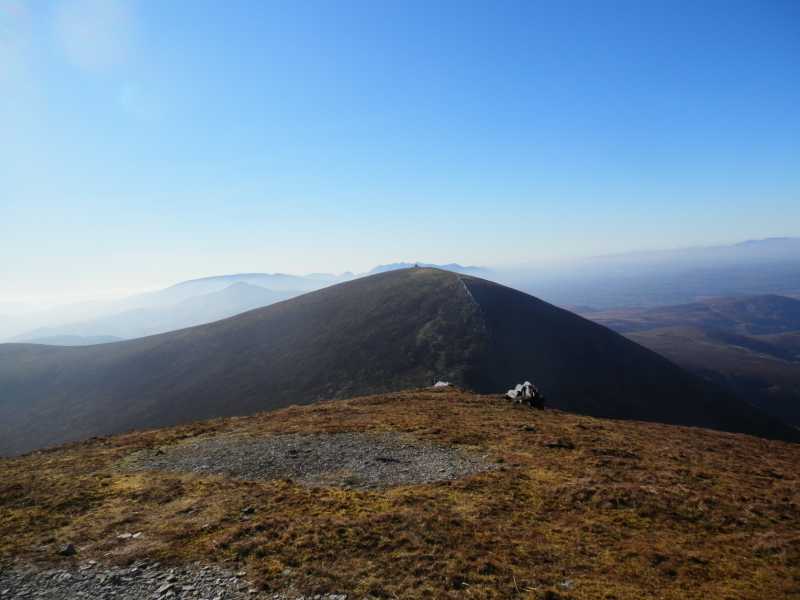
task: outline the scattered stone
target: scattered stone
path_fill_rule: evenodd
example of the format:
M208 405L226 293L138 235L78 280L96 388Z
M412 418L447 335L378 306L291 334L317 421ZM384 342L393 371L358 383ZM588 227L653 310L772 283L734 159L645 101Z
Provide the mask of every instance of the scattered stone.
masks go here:
M59 550L59 554L63 556L72 556L76 554L76 548L72 543L68 543Z
M200 439L166 448L161 456L145 450L130 456L123 467L130 470L157 470L206 474L220 474L247 480L288 479L307 486L336 486L367 489L455 480L476 473L496 468L487 457L454 447L440 446L398 433L353 433L327 434L288 434L249 438L218 436ZM241 511L243 520L249 517L251 506Z
M559 587L563 589L571 589L574 585L573 581L569 579L567 579L559 583Z
M32 566L16 565L12 567L0 569L0 598L51 600L89 598L123 600L162 599L166 598L232 600L295 600L315 598L322 600L347 600L347 594L302 594L296 591L276 593L261 592L249 582L244 582L231 572L220 568L206 565L192 565L168 569L162 568L159 564L140 561L127 568L92 563L92 569L67 568L63 569L43 569Z

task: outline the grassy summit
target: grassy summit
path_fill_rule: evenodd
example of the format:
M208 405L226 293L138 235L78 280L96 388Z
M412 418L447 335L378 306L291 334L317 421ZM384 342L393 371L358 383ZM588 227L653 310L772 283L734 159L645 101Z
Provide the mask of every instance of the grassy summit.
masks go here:
M279 591L291 587L306 592L343 591L355 598L671 598L677 599L788 598L800 596L800 445L708 430L630 421L612 421L549 410L541 412L515 407L498 397L451 391L422 390L343 400L95 440L0 461L0 561L63 563L91 559L112 564L147 558L178 565L198 560L243 570L267 589ZM184 444L256 441L281 433L299 437L325 433L401 436L425 445L483 457L495 467L457 479L371 489L345 485L309 486L289 478L249 480L201 472L143 471L130 468L141 455L168 457ZM74 558L59 557L56 550L69 541L79 550ZM137 539L118 539L124 532L143 532Z

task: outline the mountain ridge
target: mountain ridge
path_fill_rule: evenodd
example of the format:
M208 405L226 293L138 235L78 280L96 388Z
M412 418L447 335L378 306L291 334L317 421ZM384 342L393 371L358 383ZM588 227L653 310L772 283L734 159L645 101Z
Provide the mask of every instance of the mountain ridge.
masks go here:
M208 324L138 339L97 346L63 348L20 344L0 345L0 447L0 452L17 452L52 443L135 428L169 425L205 418L245 414L295 403L426 386L439 377L482 392L499 392L526 378L540 385L556 407L595 415L689 424L795 439L796 432L685 372L662 357L601 326L518 291L482 279L435 269L413 268L356 279Z

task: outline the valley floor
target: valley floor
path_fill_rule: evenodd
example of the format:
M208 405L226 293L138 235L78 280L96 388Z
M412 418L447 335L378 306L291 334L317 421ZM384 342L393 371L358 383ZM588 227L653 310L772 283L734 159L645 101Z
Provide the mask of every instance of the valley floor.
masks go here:
M98 439L0 461L0 593L0 597L52 597L53 585L85 585L94 569L114 574L120 597L142 584L145 596L205 597L182 580L159 592L170 572L205 582L202 573L220 572L226 599L258 589L267 599L275 594L346 594L350 600L365 598L731 599L800 598L800 446L742 435L648 423L615 421L516 407L500 398L450 390L424 390L293 407L276 412ZM129 574L133 567L152 572L152 584ZM74 544L75 555L58 554L68 544Z

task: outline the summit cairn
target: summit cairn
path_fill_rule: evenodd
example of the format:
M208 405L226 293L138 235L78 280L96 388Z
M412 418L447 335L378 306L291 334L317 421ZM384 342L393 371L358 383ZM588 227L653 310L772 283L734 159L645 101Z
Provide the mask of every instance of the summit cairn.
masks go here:
M545 403L544 395L529 381L525 381L524 383L518 384L513 388L508 390L504 397L511 400L516 404L526 404L531 408L544 409Z

